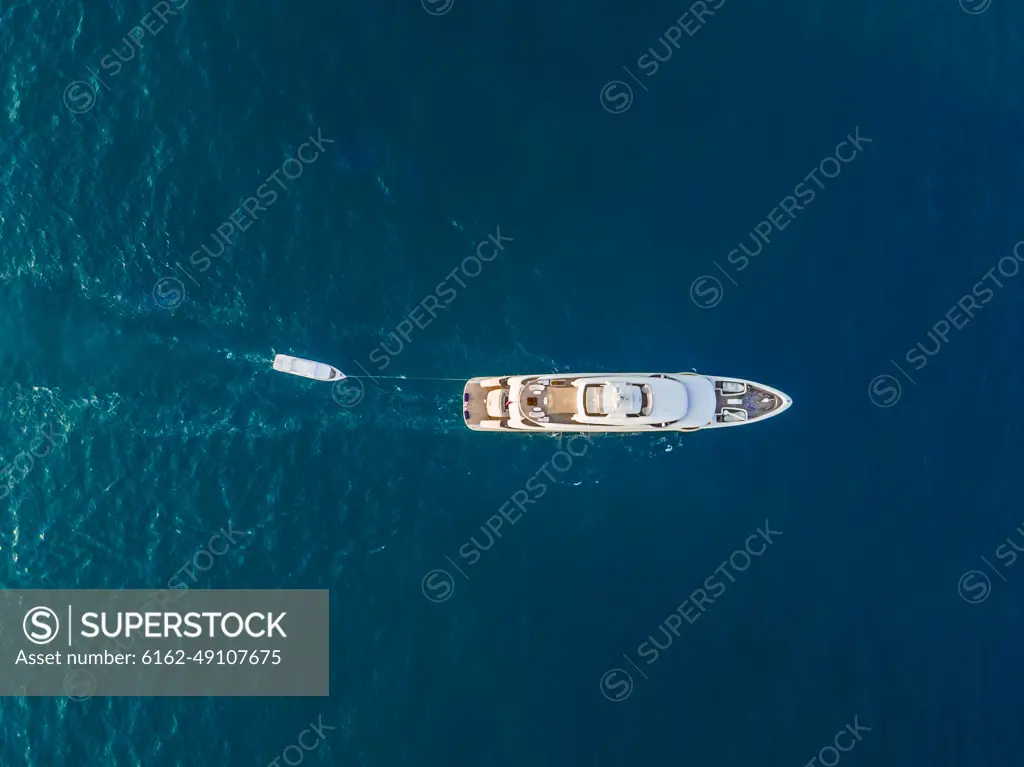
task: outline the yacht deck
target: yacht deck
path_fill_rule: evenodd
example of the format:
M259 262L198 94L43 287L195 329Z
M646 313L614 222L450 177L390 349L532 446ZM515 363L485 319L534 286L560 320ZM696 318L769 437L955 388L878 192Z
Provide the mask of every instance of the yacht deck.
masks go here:
M723 416L723 412L733 412L742 411L746 412L746 420L750 421L764 416L778 409L782 404L782 399L773 393L752 385L748 384L745 392L733 393L723 393L720 380L716 384L716 419L719 423L728 422Z
M572 417L577 411L577 389L569 383L557 386L535 382L522 387L519 399L519 406L524 418L535 420L540 423L552 422L557 423L572 423Z

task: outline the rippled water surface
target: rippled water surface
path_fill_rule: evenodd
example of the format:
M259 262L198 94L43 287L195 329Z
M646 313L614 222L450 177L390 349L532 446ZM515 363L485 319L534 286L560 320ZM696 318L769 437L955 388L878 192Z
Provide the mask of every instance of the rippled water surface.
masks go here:
M22 0L0 4L0 472L0 575L6 588L161 588L223 527L244 532L193 587L331 589L330 698L6 698L0 706L2 765L294 765L298 735L314 723L322 735L303 761L335 765L808 765L992 765L1017 755L1022 526L1017 451L1022 277L1013 245L1024 239L1020 69L1022 12L1004 0L834 6L738 1L635 6L433 0L376 3L188 2L87 4ZM762 380L794 396L793 410L761 426L682 436L596 437L561 471L556 440L472 433L461 424L458 382L432 379L551 371L690 370ZM280 352L329 361L350 373L399 376L340 390L273 373L269 362ZM545 466L551 477L544 497L495 531L500 508ZM477 249L500 233L502 251ZM428 295L446 305L428 317Z

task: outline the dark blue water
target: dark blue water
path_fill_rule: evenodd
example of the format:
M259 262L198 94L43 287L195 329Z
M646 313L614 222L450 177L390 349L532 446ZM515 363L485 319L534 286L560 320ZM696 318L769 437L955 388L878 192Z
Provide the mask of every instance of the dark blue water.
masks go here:
M682 4L418 3L190 3L124 42L153 6L121 0L109 7L20 1L0 6L4 129L0 133L0 456L7 492L0 501L0 570L5 588L160 588L225 525L248 533L192 585L197 588L330 588L333 608L330 699L5 699L0 760L2 765L265 765L277 759L332 765L819 764L993 765L1016 758L1023 566L1018 459L1021 307L1024 287L1013 245L1024 238L1020 10L1004 0L836 6L728 0L709 16ZM679 437L597 437L538 502L493 540L481 528L560 448L555 440L470 433L461 423L458 382L386 380L342 392L270 372L276 351L327 360L350 372L444 378L554 371L689 370L759 379L792 395L794 408L766 424ZM450 275L499 229L506 247L460 284ZM446 286L457 294L431 321L416 307ZM328 726L312 751L285 750L316 721ZM40 429L54 436L52 451L21 466ZM213 238L238 209L224 250Z

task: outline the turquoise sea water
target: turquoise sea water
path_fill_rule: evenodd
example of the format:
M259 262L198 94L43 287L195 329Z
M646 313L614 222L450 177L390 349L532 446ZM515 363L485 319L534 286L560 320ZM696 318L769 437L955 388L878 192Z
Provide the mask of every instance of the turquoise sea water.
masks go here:
M1014 244L1022 240L1021 11L1003 0L837 6L713 0L713 16L680 4L408 2L319 4L174 2L159 25L145 2L47 4L27 1L0 4L0 179L0 472L0 575L6 588L161 588L223 527L244 532L196 581L195 588L330 588L332 613L330 699L4 699L0 765L294 765L299 732L321 721L323 736L302 760L329 765L809 764L987 765L1016 758L1022 535L1016 445L1023 275L1014 273ZM485 525L560 449L556 440L470 433L461 422L458 382L395 380L336 390L271 372L276 351L326 360L351 373L445 378L548 371L695 370L762 380L794 396L793 410L761 426L684 436L595 438L523 516L490 538ZM506 247L477 271L468 258L499 229ZM857 132L868 139L848 163L824 163ZM431 294L447 305L430 321L406 319ZM29 460L42 429L53 449Z

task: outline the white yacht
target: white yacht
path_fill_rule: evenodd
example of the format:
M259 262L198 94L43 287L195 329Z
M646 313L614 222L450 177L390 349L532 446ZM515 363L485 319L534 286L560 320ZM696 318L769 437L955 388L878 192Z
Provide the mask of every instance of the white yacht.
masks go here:
M274 370L319 381L338 381L347 377L337 368L327 364L282 354L276 354L273 363Z
M792 399L779 390L746 379L717 377L692 373L625 373L603 374L588 373L478 378L469 379L463 391L464 420L470 429L484 431L545 432L643 432L692 431L760 422L783 412L791 406Z

